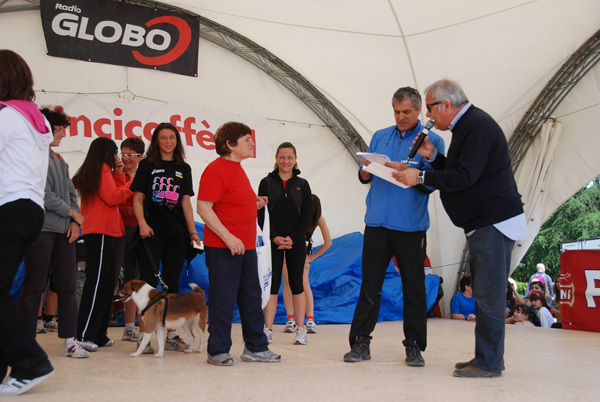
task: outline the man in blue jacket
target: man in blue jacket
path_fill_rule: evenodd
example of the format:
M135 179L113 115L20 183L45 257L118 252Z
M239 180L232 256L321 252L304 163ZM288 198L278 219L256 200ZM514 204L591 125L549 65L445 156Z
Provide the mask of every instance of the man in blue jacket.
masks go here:
M382 287L387 269L394 255L402 278L404 298L404 344L406 352L406 363L410 366L425 366L421 353L426 347L427 333L426 326L427 315L424 263L426 252L426 232L429 227L428 202L430 190L422 185L404 188L373 175L362 168L370 164L366 160L359 171L359 180L364 184L372 184L366 199L367 210L365 217L365 224L362 263L362 284L351 327L349 338L351 349L344 357L345 362L357 362L370 359L370 336L375 327L379 314ZM432 171L430 164L419 154L409 161L408 157L413 141L423 129L419 116L421 109L421 97L418 91L408 86L397 90L393 96L392 103L396 125L377 131L373 136L367 152L387 155L392 162L385 165L398 169L404 169L408 166L421 170ZM434 132L428 136L439 153L444 153L444 140Z
M476 302L475 357L470 361L457 363L453 375L457 377L499 377L504 367L505 303L507 280L510 272L511 252L515 241L527 237L528 233L520 194L518 193L511 167L509 151L504 133L490 115L471 104L458 84L448 80L439 80L425 89L427 116L433 118L438 129L452 131L452 140L446 157L438 153L426 138L418 152L430 161L435 172L424 172L419 169L408 169L392 174L397 180L407 185L420 182L439 190L441 200L447 213L454 224L465 231L470 254L469 264L472 290Z

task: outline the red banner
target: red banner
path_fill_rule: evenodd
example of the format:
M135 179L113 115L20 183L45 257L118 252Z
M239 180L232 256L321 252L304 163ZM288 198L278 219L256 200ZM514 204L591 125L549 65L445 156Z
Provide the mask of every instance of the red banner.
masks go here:
M560 261L561 265L560 288L560 308L563 328L588 331L600 332L600 250L567 250L561 256Z

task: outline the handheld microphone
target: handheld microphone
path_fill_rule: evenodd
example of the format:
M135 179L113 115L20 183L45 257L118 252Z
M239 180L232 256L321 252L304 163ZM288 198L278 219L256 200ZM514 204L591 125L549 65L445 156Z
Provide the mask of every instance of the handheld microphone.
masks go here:
M412 160L416 154L419 148L422 144L425 138L435 123L433 119L430 119L426 124L419 136L416 142L412 148L408 156L408 160Z

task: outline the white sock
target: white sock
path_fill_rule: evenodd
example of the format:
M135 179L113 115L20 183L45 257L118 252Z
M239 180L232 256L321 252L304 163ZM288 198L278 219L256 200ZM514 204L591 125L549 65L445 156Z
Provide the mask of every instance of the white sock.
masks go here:
M172 339L176 336L176 332L169 332L167 333L167 337L168 339Z
M73 337L69 337L71 338L67 338L65 341L65 342L70 343L75 341L75 338Z
M126 329L130 329L131 327L131 329L135 328L135 323L126 323L125 327Z

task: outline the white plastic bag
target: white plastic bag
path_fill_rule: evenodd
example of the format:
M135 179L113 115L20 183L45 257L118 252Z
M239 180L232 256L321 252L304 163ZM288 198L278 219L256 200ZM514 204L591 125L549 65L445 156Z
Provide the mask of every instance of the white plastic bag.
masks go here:
M267 206L265 206L265 214L262 235L263 245L260 246L258 238L258 232L260 228L257 221L257 234L256 249L258 274L259 282L261 286L262 296L262 308L264 309L269 301L272 278L271 253L270 228L269 214L268 211Z

